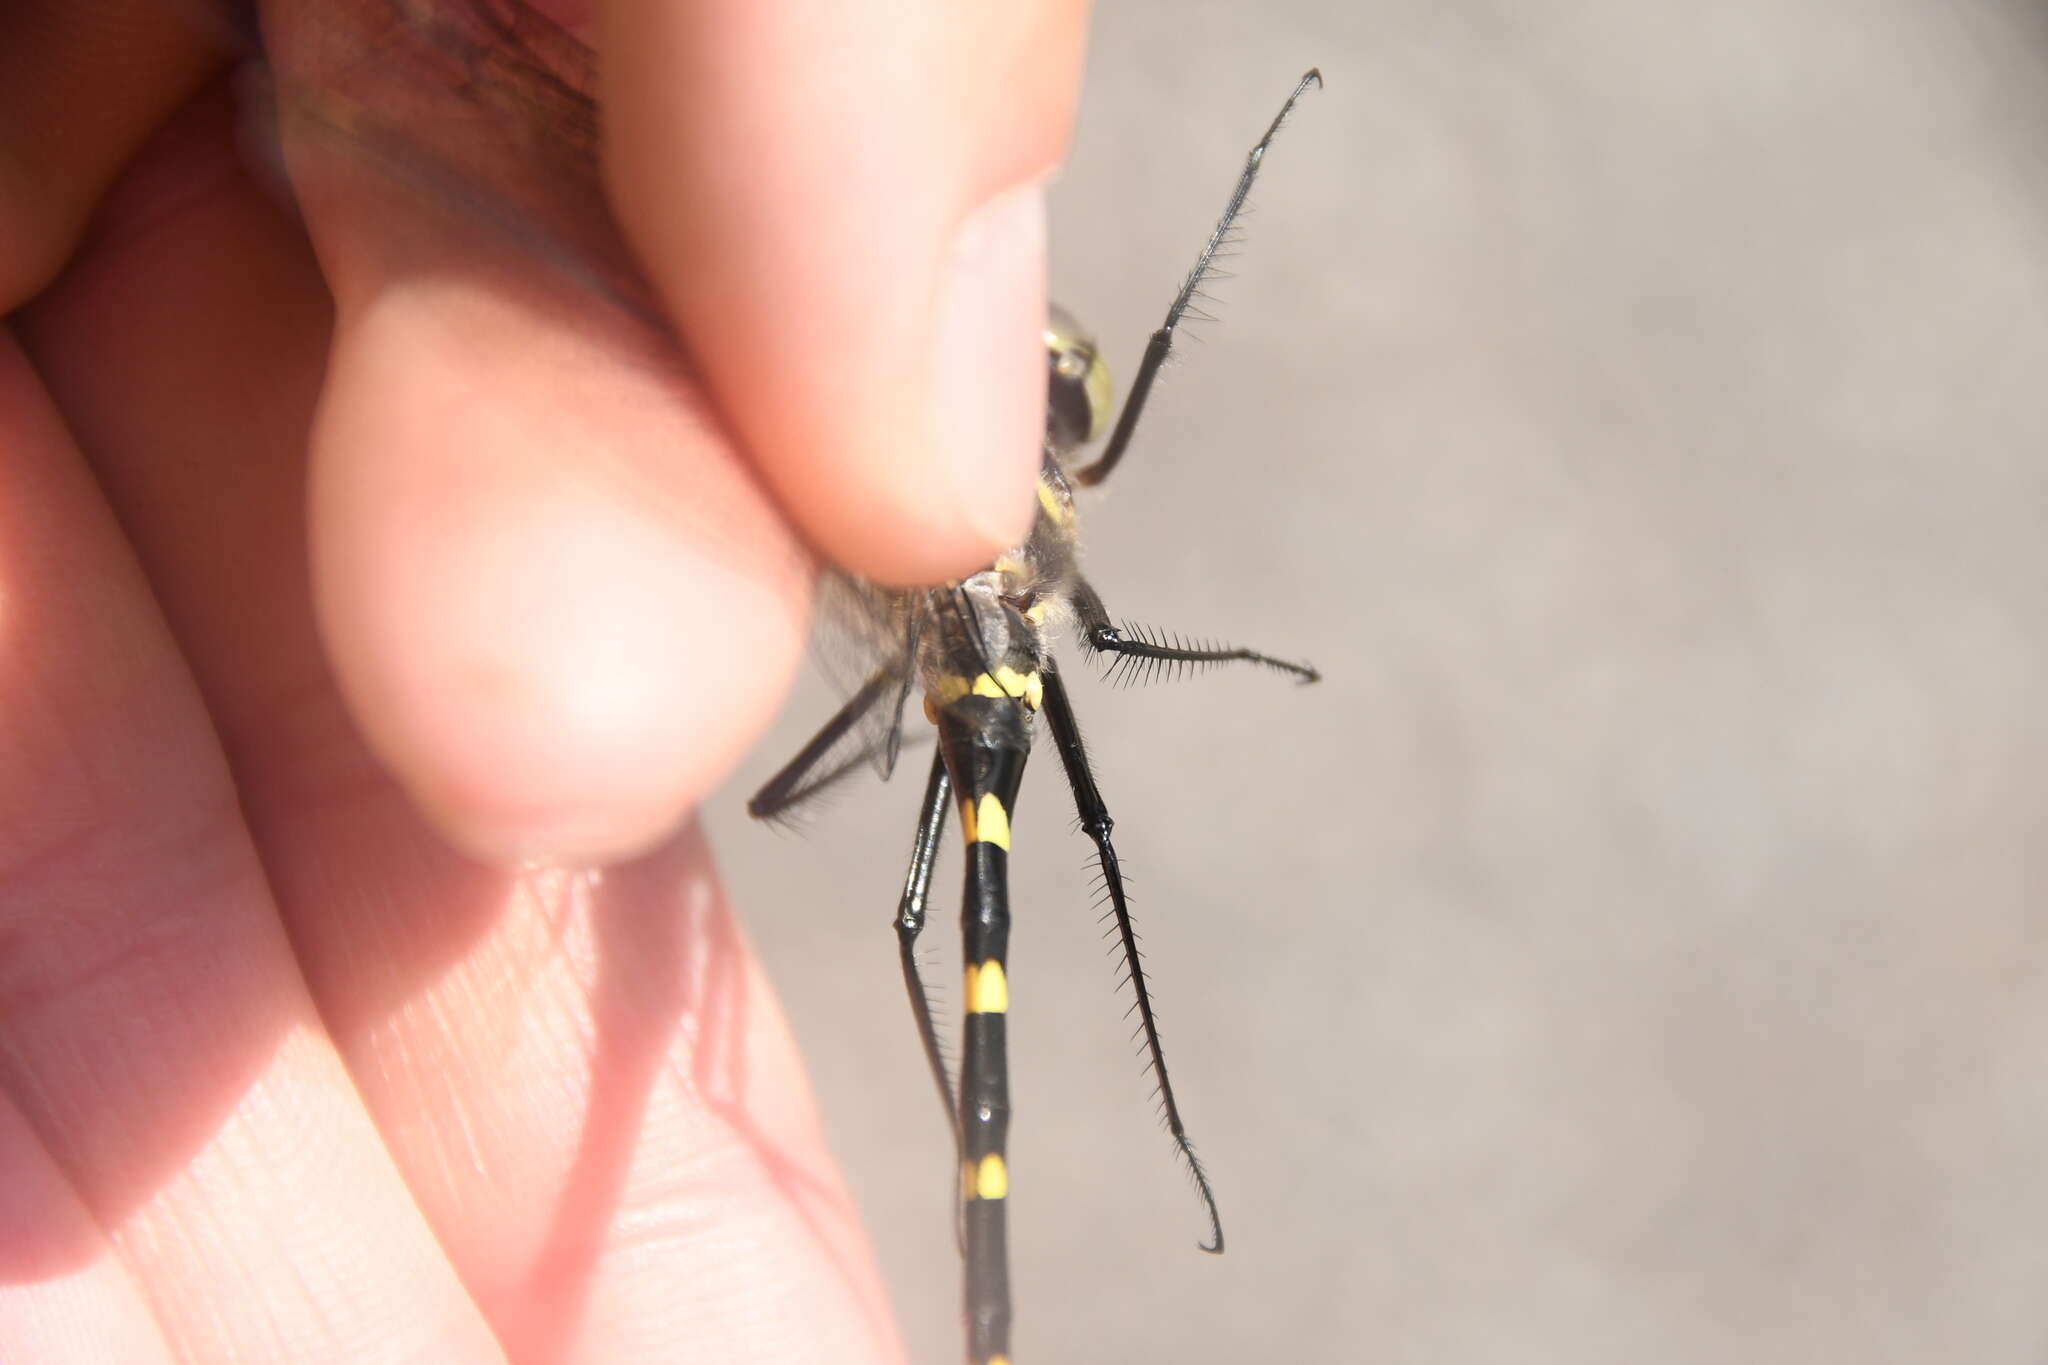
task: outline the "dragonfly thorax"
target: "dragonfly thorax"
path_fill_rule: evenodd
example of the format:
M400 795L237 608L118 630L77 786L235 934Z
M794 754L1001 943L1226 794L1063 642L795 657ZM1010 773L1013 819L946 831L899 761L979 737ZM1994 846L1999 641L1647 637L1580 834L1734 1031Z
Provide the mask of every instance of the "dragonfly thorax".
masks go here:
M1010 596L1003 571L992 568L971 577L934 600L936 619L920 640L918 665L928 713L934 716L967 696L1020 700L1029 711L1036 711L1042 694L1042 671L1046 648L1042 611L1035 617Z
M1079 579L1073 492L1048 435L1037 491L1038 505L1030 534L987 567L957 584L932 592L924 605L931 627L920 634L917 665L930 707L940 709L963 695L1008 696L1023 700L1035 711L1049 635L1071 619L1070 602Z

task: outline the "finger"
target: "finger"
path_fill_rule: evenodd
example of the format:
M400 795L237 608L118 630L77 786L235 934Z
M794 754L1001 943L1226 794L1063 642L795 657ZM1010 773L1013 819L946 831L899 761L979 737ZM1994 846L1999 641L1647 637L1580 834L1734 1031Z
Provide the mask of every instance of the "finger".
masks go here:
M416 797L469 847L489 857L616 858L663 837L735 762L779 701L800 647L804 589L787 535L719 443L673 395L668 378L482 295L397 298L340 328L315 448L314 561L325 626L345 683L377 748L407 779ZM692 502L661 493L648 464L696 467Z
M451 855L368 760L321 668L299 538L300 472L288 457L310 406L320 320L279 302L318 291L306 261L287 280L251 264L272 254L237 221L192 222L171 289L137 276L105 282L99 302L124 320L120 338L72 337L63 348L73 401L94 416L96 460L207 697L309 982L418 1204L514 1358L560 1360L755 1360L816 1355L821 1344L850 1360L893 1360L893 1338L849 1208L827 1161L787 1034L735 931L699 840L691 837L652 859L596 878L487 869ZM208 319L266 318L262 328L210 325ZM223 429L258 434L235 444L208 439ZM169 394L185 420L166 421Z
M0 1245L0 1346L10 1358L62 1365L74 1361L119 1361L131 1365L175 1365L170 1347L158 1330L147 1303L51 1154L43 1147L21 1113L10 1104L0 1103L0 1227L11 1231Z
M1086 6L1078 0L1038 0L1018 5L804 5L718 0L690 5L600 4L610 185L626 226L733 425L788 510L818 547L855 571L886 582L938 581L977 568L1027 530L1043 428L1044 219L1039 187L1065 149L1076 93Z
M0 423L8 497L0 503L0 832L0 945L0 1084L113 1244L178 1359L343 1361L358 1359L361 1322L410 1358L491 1361L494 1344L411 1204L320 1027L291 958L204 715L119 536L19 351L0 352Z
M134 149L223 60L219 45L197 26L191 9L154 0L29 0L0 9L0 313L9 310L41 288L68 257L95 204Z
M665 331L637 306L630 263L604 212L592 147L573 136L593 116L568 77L538 74L548 54L459 23L413 28L377 7L275 4L265 19L284 97L292 174L339 305L333 359L316 431L312 503L316 599L341 680L375 749L464 846L490 857L620 858L657 842L729 769L773 712L795 669L807 610L809 565L767 493L733 451Z

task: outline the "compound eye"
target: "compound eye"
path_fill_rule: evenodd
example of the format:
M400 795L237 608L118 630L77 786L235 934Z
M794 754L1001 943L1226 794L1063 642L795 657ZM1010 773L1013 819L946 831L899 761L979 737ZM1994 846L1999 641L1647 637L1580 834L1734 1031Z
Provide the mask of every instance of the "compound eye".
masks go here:
M1096 438L1107 422L1112 401L1111 382L1107 367L1093 344L1064 310L1054 308L1044 333L1049 365L1047 437L1056 450L1069 450Z

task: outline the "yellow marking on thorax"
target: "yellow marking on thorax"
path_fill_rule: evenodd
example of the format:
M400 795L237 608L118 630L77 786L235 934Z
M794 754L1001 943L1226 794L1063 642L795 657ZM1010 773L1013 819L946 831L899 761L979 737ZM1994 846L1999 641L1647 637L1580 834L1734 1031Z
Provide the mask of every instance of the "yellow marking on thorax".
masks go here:
M981 964L968 963L965 969L965 1008L968 1013L999 1014L1007 1012L1008 998L1006 974L1001 962L993 959Z
M960 675L946 675L939 678L926 696L926 714L936 722L935 711L951 705L969 695L993 699L1011 698L1022 699L1035 711L1042 705L1043 680L1037 669L1025 674L1005 664L997 667L993 673L983 672L970 680Z
M1055 525L1065 527L1073 521L1073 509L1071 505L1062 501L1042 477L1037 485L1038 500L1043 511Z
M962 800L961 815L964 842L971 844L977 842L989 842L1007 851L1010 849L1010 832L1007 814L1000 800L991 792L980 797L978 805Z
M1032 710L1037 711L1042 704L1043 690L1042 678L1037 670L1021 675L1005 666L998 670L998 681L1013 696L1020 696Z
M963 1165L962 1178L963 1194L966 1199L994 1200L1006 1198L1008 1190L1006 1165L1001 1155L991 1154L980 1159L979 1164L970 1162Z

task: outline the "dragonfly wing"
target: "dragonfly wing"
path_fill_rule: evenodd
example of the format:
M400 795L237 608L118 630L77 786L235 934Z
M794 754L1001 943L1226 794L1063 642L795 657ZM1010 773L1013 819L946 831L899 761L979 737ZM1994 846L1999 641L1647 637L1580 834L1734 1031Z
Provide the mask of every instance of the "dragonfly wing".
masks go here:
M667 325L611 214L600 175L594 57L587 45L517 0L335 0L269 6L263 31L283 160L323 254L375 252L384 265L491 274L494 288L510 277L532 291L571 295L585 308L594 297L666 338ZM346 202L346 233L322 240L323 211Z
M831 569L820 576L811 650L821 669L843 695L851 695L879 672L888 674L888 689L862 728L862 754L885 781L892 773L902 747L903 719L916 679L917 644L929 621L929 593L888 589Z
M923 593L893 592L828 570L821 578L813 650L823 671L836 680L860 677L859 685L846 688L847 700L802 749L748 803L755 818L780 819L801 812L863 766L872 767L885 780L891 775L902 746L903 717L916 674L917 643L925 615Z

